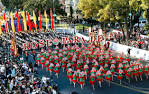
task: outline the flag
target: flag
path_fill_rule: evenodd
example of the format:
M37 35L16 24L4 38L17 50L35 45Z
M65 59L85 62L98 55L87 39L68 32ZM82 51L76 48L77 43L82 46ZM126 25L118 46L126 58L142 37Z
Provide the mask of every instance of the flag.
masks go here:
M12 12L10 13L11 19L11 25L13 33L15 33L15 29L13 16Z
M39 9L39 13L40 21L40 31L42 31L42 26L41 15L40 11Z
M8 27L6 17L5 12L4 14L4 18L6 26L6 33L8 33Z
M1 20L0 22L0 35L2 35L2 31L1 24Z
M18 32L22 31L21 30L21 26L19 16L17 11L16 15L18 24L17 23L18 27Z
M36 17L35 12L33 10L33 18L36 30L37 32L37 28Z
M27 12L28 22L29 30L32 31L31 22L28 10Z
M46 10L45 9L44 14L46 21L46 28L48 31L48 22Z
M54 23L52 10L50 9L51 22L51 29L54 29Z
M27 31L27 28L26 23L27 25L26 20L25 13L26 12L22 11L23 20L24 26L24 31Z

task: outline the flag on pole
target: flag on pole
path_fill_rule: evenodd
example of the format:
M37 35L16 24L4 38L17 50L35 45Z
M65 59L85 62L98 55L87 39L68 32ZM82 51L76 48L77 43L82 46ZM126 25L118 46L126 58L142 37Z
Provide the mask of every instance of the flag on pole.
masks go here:
M12 12L10 13L11 19L11 25L13 33L15 33L15 29L13 16Z
M1 20L0 22L0 35L2 35L2 31L1 24Z
M6 26L6 33L8 33L8 27L6 17L5 12L4 14L4 18Z
M26 12L22 11L23 20L24 26L24 31L27 31L27 28L26 23L27 25L26 20L25 13Z
M37 32L37 28L36 17L35 12L33 10L33 18L36 30Z
M31 22L28 10L27 12L28 22L29 30L32 31Z
M45 9L44 14L46 21L46 28L48 31L48 22L46 10Z
M19 16L18 11L16 14L18 25L17 23L18 27L18 32L22 31L21 30L21 26Z
M50 10L51 22L51 29L54 29L54 23L52 10L51 8Z
M40 11L39 9L39 13L40 21L40 31L42 31L42 26L41 15Z

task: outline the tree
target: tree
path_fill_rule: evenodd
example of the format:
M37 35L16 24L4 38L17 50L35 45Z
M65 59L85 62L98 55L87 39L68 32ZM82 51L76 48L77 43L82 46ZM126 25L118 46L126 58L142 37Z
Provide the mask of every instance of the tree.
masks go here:
M125 40L125 36L124 32L127 32L127 39L129 39L131 33L131 29L135 23L136 16L137 17L141 15L135 16L138 14L138 10L140 5L140 3L137 3L141 0L80 0L79 7L82 12L83 13L85 18L93 17L100 22L108 23L113 22L118 22L121 29L123 33L124 37L123 39ZM131 13L132 15L130 16L129 14ZM123 24L124 22L124 26Z
M147 20L149 24L149 0L141 0L142 2L141 6L144 11L143 13L143 17L147 19Z
M23 2L27 1L25 0L1 0L2 4L5 6L7 6L5 7L11 10L16 9L21 9L22 11L23 7Z
M50 8L53 8L52 5L53 7L53 3L52 0L1 0L1 2L2 2L5 7L6 5L6 8L10 8L10 10L12 9L29 10L27 11L32 12L33 10L37 13L36 14L38 13L38 9L39 11L40 9L43 14L44 10L47 10L49 14L50 10ZM66 15L65 11L61 8L62 6L63 5L59 3L59 0L54 0L55 2L54 1L55 10L56 14L61 15Z
M70 4L70 14L71 20L73 18L73 14L74 12L72 6Z
M24 6L24 10L29 10L31 13L33 10L38 13L38 9L39 11L40 9L43 14L44 10L47 10L49 14L50 10L50 7L52 9L53 8L53 4L52 0L28 0L23 4ZM54 5L55 10L56 14L61 15L66 15L65 11L60 7L62 7L61 3L60 5L58 0L55 0Z

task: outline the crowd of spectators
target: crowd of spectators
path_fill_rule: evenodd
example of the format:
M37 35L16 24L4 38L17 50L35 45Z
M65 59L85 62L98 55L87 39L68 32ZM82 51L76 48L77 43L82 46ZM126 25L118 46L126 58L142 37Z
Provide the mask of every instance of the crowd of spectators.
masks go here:
M41 67L37 65L39 64L34 64L34 66L32 66L31 61L29 65L26 60L23 62L22 58L20 58L12 57L10 54L11 58L8 58L8 56L0 59L0 94L57 94L57 86L55 85L51 85L50 78L44 77L44 76L40 78L39 76L38 78L38 73L37 69ZM1 54L0 58L2 56Z
M128 42L124 41L123 40L123 33L117 32L119 33L115 32L110 32L109 37L108 35L108 40L114 42L126 45L137 48L147 50L149 50L149 38L145 37L147 38L144 37L144 38L140 36L140 33L138 32L134 32L130 35L130 39L128 40L126 41Z

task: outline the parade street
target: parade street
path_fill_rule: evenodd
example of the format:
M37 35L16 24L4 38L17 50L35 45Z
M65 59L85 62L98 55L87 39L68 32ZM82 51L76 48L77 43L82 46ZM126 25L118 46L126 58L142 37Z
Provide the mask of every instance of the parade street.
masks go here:
M111 86L109 87L108 88L108 83L104 78L103 84L102 82L102 86L101 89L98 83L99 82L95 82L95 90L93 90L91 85L87 82L89 82L89 80L86 80L86 83L83 89L82 90L80 86L77 82L75 89L72 82L70 85L70 82L66 75L68 75L61 69L59 74L59 78L58 79L56 75L55 74L54 72L51 76L50 74L51 73L44 68L42 69L41 65L38 69L38 75L37 75L40 79L43 75L44 76L48 78L50 78L52 83L50 84L58 84L58 89L60 94L71 94L72 92L76 92L73 94L110 94L108 93L115 94L148 94L149 92L148 83L149 85L149 80L144 77L143 76L143 80L142 82L139 78L138 81L135 81L133 78L129 84L128 80L124 79L122 80L122 84L119 84L119 80L117 78L115 74L114 81L111 82ZM35 64L35 61L33 60L33 56L30 54L28 57L28 62L34 61ZM147 61L143 61L144 64L148 63ZM137 59L132 59L135 60ZM118 53L117 54L118 56Z
M149 94L149 0L0 0L0 94Z

